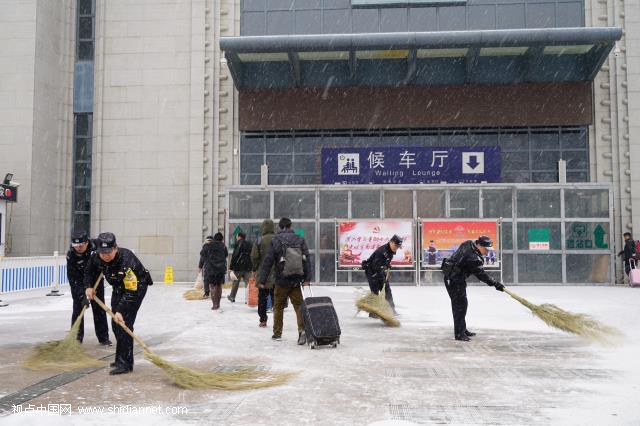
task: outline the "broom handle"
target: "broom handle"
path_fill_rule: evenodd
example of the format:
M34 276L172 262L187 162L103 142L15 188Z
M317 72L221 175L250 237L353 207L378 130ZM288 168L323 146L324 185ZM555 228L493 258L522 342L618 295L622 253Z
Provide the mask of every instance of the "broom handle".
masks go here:
M102 271L97 278L93 286L94 291L95 290L99 284L99 283L103 276L103 275ZM88 307L88 306L83 304L83 308L79 316L83 316Z
M104 310L108 313L121 328L143 347L146 352L152 352L146 344L126 326L126 324L115 321L115 315L110 308L109 308L98 298L94 296L94 301Z

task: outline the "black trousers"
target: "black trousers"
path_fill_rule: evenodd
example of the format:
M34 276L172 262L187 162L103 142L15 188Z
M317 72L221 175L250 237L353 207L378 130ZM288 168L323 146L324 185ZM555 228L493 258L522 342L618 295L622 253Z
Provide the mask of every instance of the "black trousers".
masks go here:
M117 340L115 361L116 366L132 370L134 362L133 351L133 338L126 333L121 327L112 320L112 329ZM123 317L125 323L129 329L133 332L137 313L147 290L146 286L138 290L138 298L134 304L128 305L127 309L120 311L116 310L123 296L123 292L115 289L112 294L111 305L113 313L120 312Z
M96 303L92 301L91 306L96 336L99 342L104 342L109 340L109 334L107 318L106 314L102 308ZM85 290L82 283L70 283L70 287L73 301L73 308L71 321L72 325L76 320L82 310L85 296ZM104 301L104 282L102 279L96 290L96 295L100 300ZM76 338L82 343L84 336L84 318L81 322L79 330Z
M272 288L269 289L265 288L260 288L258 296L258 311L260 322L265 322L268 320L267 309L267 304L268 298L270 295L273 301L274 295L274 289Z
M380 289L384 287L385 293L385 300L390 304L395 314L395 306L390 285L388 281L384 282L384 284L378 280L368 274L366 275L371 292L377 295L379 293Z
M451 304L454 324L454 334L456 337L465 335L466 325L466 316L468 304L466 289L467 285L465 280L458 280L452 279L450 280L445 280L445 285L448 293L451 300Z

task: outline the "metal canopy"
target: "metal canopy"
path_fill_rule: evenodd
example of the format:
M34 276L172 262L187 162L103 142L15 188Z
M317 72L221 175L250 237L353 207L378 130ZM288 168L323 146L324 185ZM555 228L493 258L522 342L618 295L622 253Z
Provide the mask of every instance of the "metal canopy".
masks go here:
M622 34L622 29L615 27L582 27L570 28L391 33L261 36L221 37L220 43L237 89L351 86L449 85L464 84L507 84L529 82L588 81L594 79L602 64Z

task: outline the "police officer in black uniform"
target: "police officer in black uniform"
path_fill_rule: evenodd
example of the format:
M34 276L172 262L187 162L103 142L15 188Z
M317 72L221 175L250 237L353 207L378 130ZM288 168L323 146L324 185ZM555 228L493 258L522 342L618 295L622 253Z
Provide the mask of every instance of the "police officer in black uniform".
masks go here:
M466 280L470 275L474 275L480 280L491 286L495 287L499 291L504 291L504 285L499 282L492 279L483 269L484 259L493 243L489 237L485 236L481 236L475 241L469 240L463 243L453 255L448 259L443 260L442 268L444 275L444 282L451 301L454 324L454 334L456 340L467 341L476 334L467 330L465 320L468 304L466 292L467 285Z
M115 235L109 232L99 234L96 243L96 253L92 255L86 270L84 283L87 299L92 300L95 294L91 286L101 272L112 287L111 309L114 313L115 318L112 322L112 327L117 341L115 362L110 365L114 368L110 371L111 375L123 374L132 371L134 362L133 353L133 339L117 323L124 323L132 332L137 313L147 290L147 286L154 284L148 271L131 251L117 246Z
M387 244L378 247L370 257L361 264L367 278L371 292L377 295L384 287L385 291L385 298L392 307L394 314L396 314L395 307L388 278L388 272L391 267L391 262L395 254L402 244L402 239L395 234ZM374 313L369 316L375 317Z
M95 251L95 244L88 237L86 231L73 231L71 238L71 246L68 251L66 256L67 264L67 274L73 301L72 324L74 323L82 310L83 306L89 303L85 296L84 281L84 275L85 269L91 256ZM111 347L112 343L109 339L109 335L108 324L106 314L97 303L91 301L91 306L93 314L94 327L98 341L103 345ZM96 289L96 295L102 300L104 300L104 284L102 279ZM76 339L82 343L84 335L84 320L82 320ZM96 282L94 281L91 286Z

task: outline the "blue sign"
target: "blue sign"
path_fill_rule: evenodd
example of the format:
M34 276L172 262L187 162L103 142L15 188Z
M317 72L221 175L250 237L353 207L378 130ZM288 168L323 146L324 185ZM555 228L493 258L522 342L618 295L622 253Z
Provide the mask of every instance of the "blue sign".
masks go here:
M322 148L322 184L380 184L459 183L478 183L482 182L495 183L501 181L501 155L499 147L394 147L350 148Z

